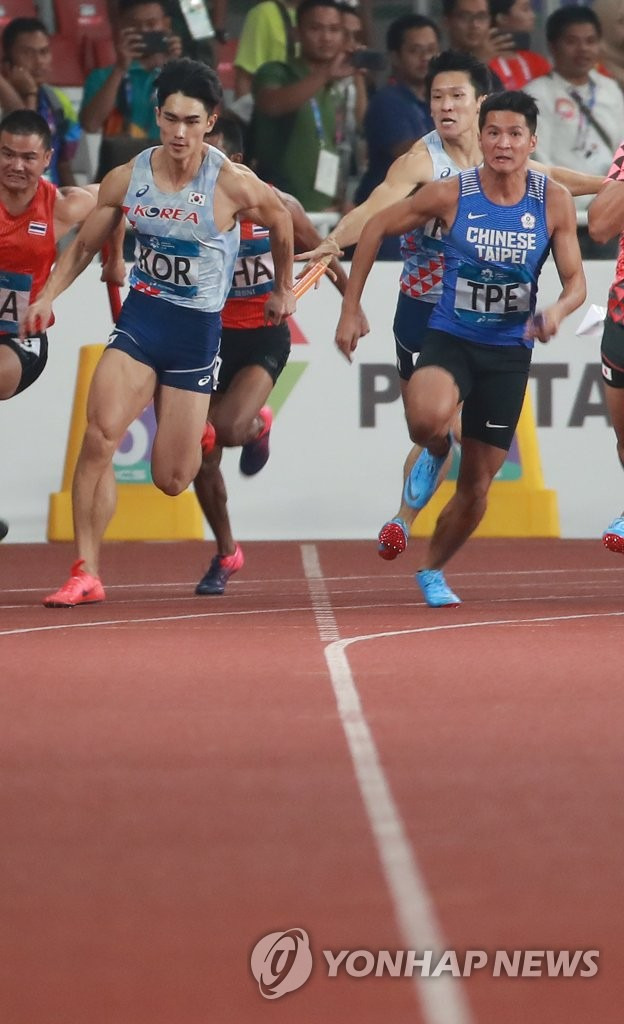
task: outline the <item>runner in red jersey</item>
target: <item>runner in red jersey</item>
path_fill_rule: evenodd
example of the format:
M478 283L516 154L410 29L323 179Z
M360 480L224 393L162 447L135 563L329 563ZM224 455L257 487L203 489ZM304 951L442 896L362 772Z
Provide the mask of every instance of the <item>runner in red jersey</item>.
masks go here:
M52 150L49 129L45 120L32 110L18 110L7 115L0 123L0 400L8 399L29 387L43 371L47 358L47 340L45 332L19 340L19 319L44 285L56 256L56 244L73 226L82 221L94 207L96 186L85 189L74 187L60 189L40 177L50 162Z
M7 115L0 123L0 400L7 400L29 387L41 375L47 360L47 338L45 332L20 339L18 335L18 319L45 284L56 256L56 243L75 225L81 222L95 206L97 186L90 186L86 189L71 187L60 189L40 177L49 163L52 153L50 132L46 121L33 110L17 110ZM9 526L0 519L0 540L5 537Z
M267 229L245 220L241 224L240 249L233 276L232 287L222 314L223 329L210 410L210 421L216 433L216 443L212 451L206 453L195 481L195 489L204 514L216 538L217 550L209 568L196 587L196 593L202 595L223 594L228 580L243 564L243 553L233 536L227 508L227 493L220 467L223 447L242 447L239 466L243 474L253 476L265 465L269 455L269 436L272 419L271 410L265 403L288 358L290 350L290 332L286 323L275 326L266 324L264 305L273 288L273 267ZM209 137L209 143L221 149L235 162L242 162L242 137L237 121L222 116ZM321 238L298 201L293 197L278 191L279 196L293 218L295 243L312 249ZM346 276L339 263L334 261L335 284L342 295L346 284ZM368 334L368 325L363 321L363 332Z
M617 151L604 184L588 210L588 227L592 239L603 244L620 234L618 255L614 280L609 293L608 306L601 346L602 373L608 411L616 434L618 458L624 468L624 141ZM609 524L603 534L603 543L610 550L624 554L624 511Z

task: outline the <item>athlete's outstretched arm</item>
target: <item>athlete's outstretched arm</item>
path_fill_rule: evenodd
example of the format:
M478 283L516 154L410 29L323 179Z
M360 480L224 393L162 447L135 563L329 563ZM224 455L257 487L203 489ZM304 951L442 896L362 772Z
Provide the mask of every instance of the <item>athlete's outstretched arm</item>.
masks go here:
M431 158L424 144L420 141L407 153L397 158L390 167L384 180L377 186L366 200L343 217L322 243L309 251L298 254L297 259L305 259L312 263L327 255L340 256L344 247L357 242L364 227L373 216L410 195L413 190L423 183L431 181L433 173Z
M320 234L306 213L301 203L293 196L276 189L277 194L291 214L294 231L295 247L304 248L310 248L322 242ZM347 287L348 277L342 266L336 257L333 257L328 266L328 275L339 293L344 296ZM364 336L370 332L368 321L360 306L358 312L360 320L360 337Z
M73 186L58 188L54 208L54 223L55 237L57 241L66 235L73 227L84 222L86 218L96 207L99 185L90 185L85 187Z
M354 255L335 340L338 347L350 361L359 339L357 312L364 287L382 240L387 235L397 235L426 224L430 219L438 217L444 226L451 224L455 216L458 198L458 178L440 182L433 182L423 187L416 195L403 200L375 215L363 230Z
M122 217L122 204L127 188L131 171L129 165L123 165L109 172L100 186L96 208L89 214L75 239L62 254L36 301L28 307L20 323L20 336L24 338L31 334L44 330L50 322L52 303L75 279L88 265L112 232L117 228Z
M545 165L530 159L529 164L530 168L545 174L561 185L568 189L573 196L594 195L599 191L604 181L604 176L581 173L559 165Z
M622 169L622 158L624 154L624 143L622 143L616 152L607 178L595 200L591 203L588 213L588 222L589 232L593 240L604 244L620 233L624 228L624 173Z
M576 211L569 192L561 186L550 183L547 194L547 220L551 238L552 251L562 285L562 290L556 302L540 312L527 322L525 335L546 342L556 334L562 320L576 309L584 302L586 295L586 285L576 228Z
M621 233L624 228L624 180L609 180L604 183L600 191L589 207L588 214L588 226L590 235L594 241L604 244Z

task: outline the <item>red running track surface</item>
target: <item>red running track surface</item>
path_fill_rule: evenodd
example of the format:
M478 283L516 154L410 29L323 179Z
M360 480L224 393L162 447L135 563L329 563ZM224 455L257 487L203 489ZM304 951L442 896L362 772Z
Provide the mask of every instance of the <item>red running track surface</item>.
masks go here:
M624 561L593 542L473 541L453 562L447 578L465 600L460 609L426 609L411 578L421 549L417 541L393 564L377 559L374 542L245 544L246 565L221 598L196 598L192 590L213 552L203 544L109 544L104 551L106 604L67 610L45 610L38 601L62 582L72 557L64 546L1 545L0 554L0 713L2 776L0 795L0 1021L11 1024L504 1024L620 1024L624 992L622 968L622 742L624 710L619 640L624 622ZM351 977L343 967L330 979L322 950L433 950L457 950L484 950L489 964L465 978ZM248 965L252 948L265 934L295 928L307 931L315 964L304 987L273 1000L263 997ZM600 950L595 977L493 977L495 951ZM370 961L365 955L353 963L364 972Z

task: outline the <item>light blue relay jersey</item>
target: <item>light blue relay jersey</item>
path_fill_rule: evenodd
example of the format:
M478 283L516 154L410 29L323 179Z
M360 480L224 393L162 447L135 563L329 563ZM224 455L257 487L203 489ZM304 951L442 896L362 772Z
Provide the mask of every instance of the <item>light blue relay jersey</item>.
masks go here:
M429 326L481 344L503 346L522 344L531 346L532 342L524 339L524 324L535 309L538 278L550 248L550 238L546 221L546 176L529 169L526 192L520 202L512 206L496 205L486 197L481 189L479 169L461 171L458 206L455 221L444 238L445 271L442 296L429 320Z
M404 262L400 280L400 290L410 297L435 304L441 296L444 265L443 245L440 221L434 218L423 227L414 229L401 236L400 245L401 256ZM431 158L433 170L433 180L439 180L460 174L460 169L445 151L439 134L435 129L422 138Z
M239 245L240 231L238 225L225 233L217 229L214 218L214 196L216 180L225 158L215 147L209 147L194 180L178 193L167 194L160 191L154 182L151 165L152 149L145 150L136 157L131 178L124 202L124 211L136 234L135 262L130 273L129 283L131 287L180 306L216 313L222 309L232 282L232 276Z

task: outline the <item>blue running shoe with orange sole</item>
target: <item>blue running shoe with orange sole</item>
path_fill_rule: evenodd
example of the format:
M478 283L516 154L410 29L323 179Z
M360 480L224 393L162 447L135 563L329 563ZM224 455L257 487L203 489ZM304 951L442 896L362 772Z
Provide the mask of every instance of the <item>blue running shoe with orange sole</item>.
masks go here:
M616 553L624 554L624 515L613 520L611 524L607 527L602 536L604 546L609 550Z
M405 551L407 544L409 530L404 520L400 517L396 517L383 525L378 535L378 553L380 557L386 560L392 560Z
M415 578L423 594L426 604L431 607L455 607L462 603L461 599L451 590L446 581L442 570L421 570L415 574Z
M245 563L241 546L237 545L234 554L227 556L214 555L208 570L196 586L195 594L200 596L211 595L222 595L231 576L242 568Z

